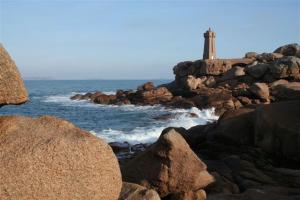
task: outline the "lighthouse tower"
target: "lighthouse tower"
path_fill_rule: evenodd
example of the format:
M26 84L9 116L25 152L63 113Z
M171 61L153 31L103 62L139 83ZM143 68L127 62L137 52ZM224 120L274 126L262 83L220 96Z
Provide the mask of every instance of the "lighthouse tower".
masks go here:
M209 30L204 33L204 36L205 40L204 44L203 59L215 59L216 57L215 39L216 34L211 30L211 28L210 27Z

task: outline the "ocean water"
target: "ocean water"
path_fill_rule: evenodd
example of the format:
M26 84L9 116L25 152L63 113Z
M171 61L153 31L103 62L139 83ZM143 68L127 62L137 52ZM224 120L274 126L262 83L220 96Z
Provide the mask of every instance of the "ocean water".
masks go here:
M35 117L43 115L50 115L65 119L72 122L77 126L88 131L97 136L104 139L108 142L129 142L130 144L147 143L153 143L158 137L163 129L170 126L177 127L182 127L189 128L196 125L206 123L217 119L213 109L201 110L196 108L188 109L175 109L165 108L161 106L140 106L126 105L122 106L102 105L94 104L87 101L74 101L70 100L71 96L77 93L82 93L100 91L110 94L114 94L117 89L136 89L138 85L143 84L147 80L78 80L74 81L68 80L29 80L24 82L29 93L30 101L25 104L17 106L5 106L0 109L0 115L21 115ZM167 120L157 120L155 118L164 115L171 115L175 117ZM155 85L170 82L167 80L154 80ZM198 117L191 117L189 113L195 113Z

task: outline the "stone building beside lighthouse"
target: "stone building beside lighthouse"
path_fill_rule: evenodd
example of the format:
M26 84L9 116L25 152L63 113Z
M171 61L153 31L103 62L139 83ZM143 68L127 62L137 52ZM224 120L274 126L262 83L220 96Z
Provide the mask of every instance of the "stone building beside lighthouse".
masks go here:
M215 38L216 34L209 28L209 30L204 33L205 42L204 43L203 60L208 59L216 59L216 55Z

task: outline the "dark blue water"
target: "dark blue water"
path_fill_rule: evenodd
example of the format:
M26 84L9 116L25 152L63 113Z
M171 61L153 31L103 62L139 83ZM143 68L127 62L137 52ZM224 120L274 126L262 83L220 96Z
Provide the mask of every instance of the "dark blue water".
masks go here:
M167 109L160 106L117 106L99 105L93 104L87 101L73 101L69 98L76 93L82 93L100 91L108 93L114 93L118 89L135 89L146 81L142 80L78 80L74 81L68 80L55 80L47 81L33 80L24 82L29 93L30 101L25 104L17 106L5 106L0 109L0 115L22 115L36 117L43 115L50 115L66 119L70 121L81 128L85 129L109 142L114 141L127 141L131 143L148 142L153 142L159 136L162 129L168 126L183 126L188 128L197 124L204 124L207 120L216 119L212 114L212 110L201 111L195 108L187 110L179 109ZM177 113L176 118L165 121L158 121L153 118L169 113ZM155 85L170 82L167 80L154 80ZM195 112L199 117L197 118L190 118L188 112Z

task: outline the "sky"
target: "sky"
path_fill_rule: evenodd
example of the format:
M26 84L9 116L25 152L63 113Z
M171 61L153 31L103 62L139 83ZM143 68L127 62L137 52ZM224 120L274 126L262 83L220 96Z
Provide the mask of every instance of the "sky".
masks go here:
M0 41L11 55L16 63L24 78L81 79L173 79L172 67L180 61L202 59L204 42L203 34L210 26L216 33L216 49L218 58L234 58L243 57L246 52L255 51L259 53L272 52L279 46L290 43L300 43L300 0L224 0L196 1L186 0L182 1L134 0L129 1L79 0L0 0Z

